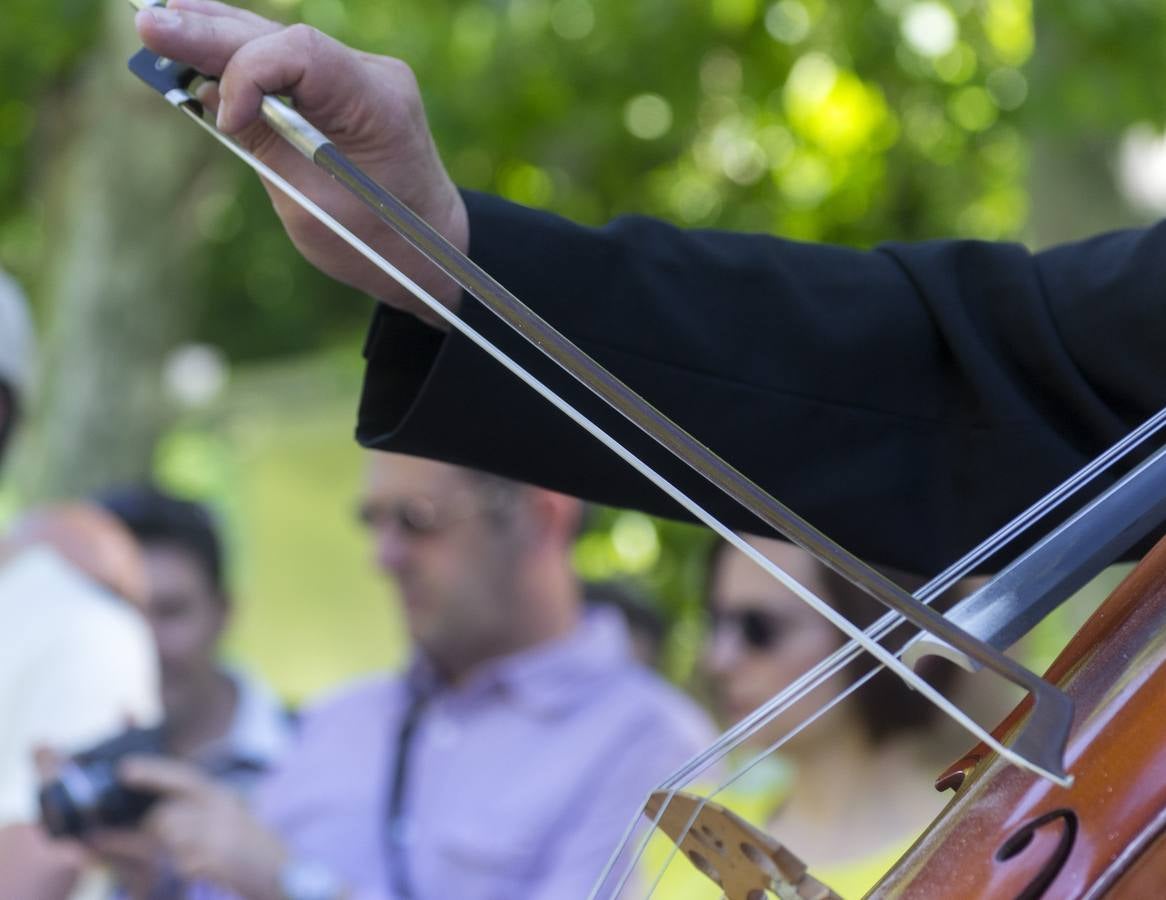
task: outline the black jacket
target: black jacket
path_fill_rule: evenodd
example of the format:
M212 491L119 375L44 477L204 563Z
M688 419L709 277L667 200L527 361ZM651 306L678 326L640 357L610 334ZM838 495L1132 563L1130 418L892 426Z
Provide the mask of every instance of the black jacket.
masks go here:
M468 194L473 258L535 310L676 421L849 550L871 560L929 574L949 563L1166 402L1166 226L1120 232L1034 254L1019 245L965 241L888 244L866 251L786 241L767 236L679 230L654 220L629 216L595 230L483 195ZM357 437L367 446L473 466L594 500L677 516L673 503L457 333L441 334L387 307L376 313L366 346L367 370ZM761 526L563 375L475 301L466 299L465 318L739 529L759 530Z

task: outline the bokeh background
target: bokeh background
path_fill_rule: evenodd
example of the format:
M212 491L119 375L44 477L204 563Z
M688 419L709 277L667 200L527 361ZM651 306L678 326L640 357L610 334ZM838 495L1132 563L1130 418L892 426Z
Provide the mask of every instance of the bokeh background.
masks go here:
M306 21L357 47L402 57L416 68L446 161L458 182L596 224L623 212L647 212L690 226L748 229L856 245L944 236L1013 239L1040 246L1150 219L1166 210L1166 2L1148 0L511 0L280 0L251 7L286 21ZM292 251L251 174L128 74L124 62L136 48L130 8L118 0L3 0L0 24L0 264L27 285L44 342L41 385L31 425L5 478L3 510L148 476L205 500L219 512L228 534L238 612L229 647L296 700L399 658L403 650L391 589L374 572L352 514L362 459L351 438L361 370L359 348L371 304L318 276ZM600 510L576 551L580 571L591 577L629 576L646 582L674 628L665 665L678 676L689 668L699 635L700 531L630 513Z

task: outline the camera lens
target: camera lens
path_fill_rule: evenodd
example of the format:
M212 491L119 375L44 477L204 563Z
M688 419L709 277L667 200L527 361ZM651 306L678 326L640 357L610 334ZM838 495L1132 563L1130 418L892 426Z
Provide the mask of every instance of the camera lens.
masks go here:
M83 832L83 820L80 811L62 784L58 781L49 784L42 788L39 794L39 803L42 821L47 831L54 837L77 837Z

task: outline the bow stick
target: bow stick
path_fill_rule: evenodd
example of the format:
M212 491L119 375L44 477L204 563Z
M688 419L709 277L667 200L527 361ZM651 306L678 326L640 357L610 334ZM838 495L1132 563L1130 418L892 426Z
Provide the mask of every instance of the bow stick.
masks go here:
M393 229L470 294L626 418L779 533L795 543L904 618L1030 693L1034 701L1033 712L1006 747L890 653L765 557L735 533L504 354L459 317L248 152L202 119L200 106L188 89L201 73L143 49L130 62L133 71L384 272L390 275L427 307L483 349L617 454L695 517L723 537L977 737L1016 764L1064 786L1072 781L1063 768L1063 755L1072 719L1072 704L1065 695L1027 669L958 628L818 531L645 401L514 296L393 195L371 179L295 110L271 95L263 98L262 119L302 154L351 191L384 223ZM146 0L130 0L139 9L154 4Z

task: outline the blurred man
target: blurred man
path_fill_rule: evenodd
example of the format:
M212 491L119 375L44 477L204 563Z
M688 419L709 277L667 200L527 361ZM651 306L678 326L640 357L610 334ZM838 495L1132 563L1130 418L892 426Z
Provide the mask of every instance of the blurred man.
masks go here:
M625 624L617 610L586 607L568 558L580 511L576 499L447 465L403 456L375 455L359 514L372 534L377 562L396 582L416 652L405 673L353 686L306 715L300 741L257 797L262 828L195 773L166 760L137 759L123 770L129 783L168 795L149 817L149 827L172 847L185 870L247 897L332 898L537 898L551 900L585 896L648 791L709 740L709 725L692 704L634 660Z
M99 501L129 529L142 548L145 565L145 610L159 658L168 751L194 763L204 772L246 796L259 778L273 767L293 737L293 718L268 688L242 670L226 668L219 659L219 645L229 623L232 603L225 579L225 565L221 542L210 512L198 504L166 494L149 485L107 491ZM168 859L156 842L136 831L106 831L94 836L90 844L113 869L123 889L133 897L175 895L181 888Z
M273 766L292 738L293 718L268 688L241 669L227 668L220 660L220 643L230 622L232 602L226 583L222 544L210 513L201 505L163 493L154 487L144 486L106 492L99 501L131 531L143 550L147 584L145 609L157 648L160 665L168 744L173 753L193 761L206 771L246 793L262 773Z

